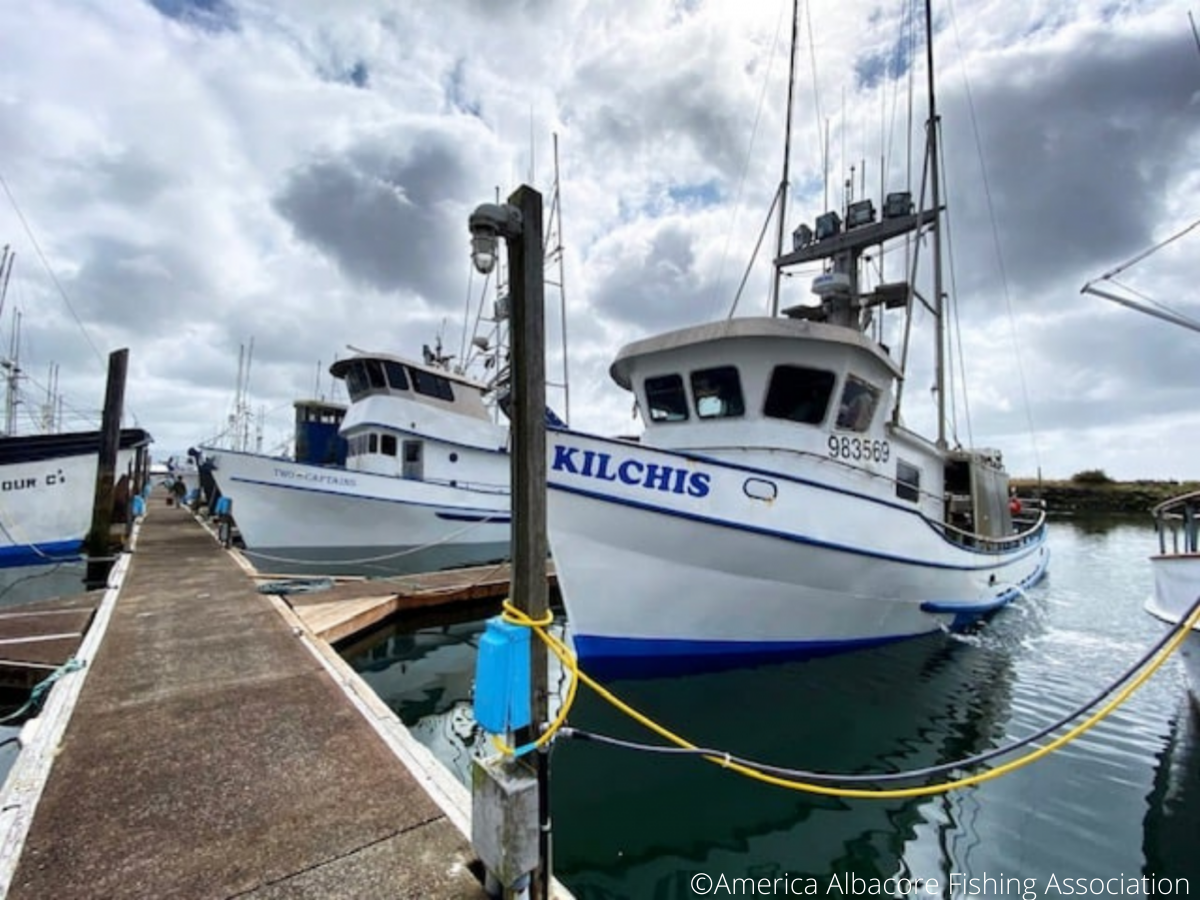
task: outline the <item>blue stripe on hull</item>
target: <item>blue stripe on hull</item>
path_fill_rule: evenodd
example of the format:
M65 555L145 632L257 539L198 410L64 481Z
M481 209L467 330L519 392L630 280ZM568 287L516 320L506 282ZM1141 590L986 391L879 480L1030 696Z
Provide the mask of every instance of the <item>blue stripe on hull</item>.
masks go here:
M82 540L71 540L42 543L44 544L10 546L0 547L0 568L16 567L76 560L80 558L83 544Z
M823 656L880 646L922 635L913 634L843 641L709 641L625 638L579 635L572 637L581 668L590 675L601 678L634 677L656 677L708 672Z
M933 633L939 629L924 632L861 639L802 641L743 641L621 638L577 634L573 639L581 668L598 678L653 677L715 671L823 656L872 648ZM1021 584L987 601L969 606L933 603L922 604L922 611L955 615L948 627L952 631L960 631L986 619L1020 595L1023 589L1036 584L1047 572L1048 556L1042 566Z

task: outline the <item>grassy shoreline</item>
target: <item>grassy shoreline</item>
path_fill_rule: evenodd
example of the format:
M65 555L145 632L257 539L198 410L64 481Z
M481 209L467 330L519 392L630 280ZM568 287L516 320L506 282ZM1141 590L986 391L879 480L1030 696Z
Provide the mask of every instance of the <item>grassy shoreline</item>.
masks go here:
M1039 484L1036 479L1014 478L1010 481L1021 497L1043 497L1050 513L1112 513L1149 515L1152 507L1174 496L1193 491L1200 491L1200 482L1168 480L1164 481L1144 480L1126 482L1103 480L1093 476L1082 480L1075 478L1065 481L1044 481Z

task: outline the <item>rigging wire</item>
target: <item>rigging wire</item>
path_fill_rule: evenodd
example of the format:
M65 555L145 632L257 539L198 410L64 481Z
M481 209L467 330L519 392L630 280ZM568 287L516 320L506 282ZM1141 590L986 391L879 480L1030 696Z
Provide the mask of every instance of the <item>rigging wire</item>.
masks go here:
M723 273L728 257L741 206L741 202L748 174L762 114L764 108L767 89L777 53L779 40L782 30L783 12L787 7L787 0L782 0L777 21L777 25L757 105L749 142L734 202L733 211L713 290L715 294L719 290L723 277ZM753 266L757 253L757 247L749 262L747 274L743 277L726 318L733 318L749 273L749 268ZM772 212L778 200L778 191L771 207ZM766 220L769 225L771 213L769 212Z
M1136 289L1129 285L1115 279L1109 279L1111 283L1119 287L1144 301L1148 304L1182 320L1186 320L1191 322L1198 328L1200 328L1200 322L1193 318L1172 308L1168 305L1151 297L1143 292Z
M1034 423L1021 347L1017 337L1010 286L999 234L999 230L982 143L969 75L964 61L962 69L964 89L981 171L981 178L997 260L1009 326L1009 338L1012 345L1012 359L1018 374L1032 451L1038 473L1042 467L1036 429ZM956 43L961 57L965 60L954 4L952 0L948 4Z
M1186 227L1138 254L1129 260L1104 273L1096 279L1087 284L1091 285L1098 281L1108 280L1130 268L1164 247L1178 240L1200 226L1200 218Z
M107 367L104 358L92 340L90 335L76 311L69 297L49 264L35 235L2 173L0 173L0 183L25 231L38 257L51 280L83 335L88 345L103 368Z

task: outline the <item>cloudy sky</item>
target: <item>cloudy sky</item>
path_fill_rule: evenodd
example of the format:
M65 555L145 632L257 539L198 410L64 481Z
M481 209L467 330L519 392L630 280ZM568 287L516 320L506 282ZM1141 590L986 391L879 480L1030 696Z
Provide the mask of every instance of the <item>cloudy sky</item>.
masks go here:
M17 253L0 329L0 351L10 351L14 311L20 311L21 430L31 430L56 364L69 428L97 422L109 351L130 348L127 418L152 431L161 457L220 434L234 407L240 349L254 342L248 393L268 450L280 450L290 431L293 399L332 392L327 366L352 346L414 356L440 336L447 352L460 353L464 321L488 288L470 268L466 219L472 208L529 180L549 198L553 185L553 136L558 135L572 425L605 433L633 431L630 398L607 377L609 361L627 340L728 315L781 176L791 0L43 0L29 5L7 0L0 46L0 239ZM957 434L962 441L1001 448L1014 474L1060 477L1097 467L1118 478L1200 478L1200 408L1193 390L1200 335L1080 293L1081 285L1200 219L1200 52L1184 7L1168 0L958 0L933 4L956 308ZM787 230L842 202L852 169L856 196L904 188L910 118L924 119L924 45L914 42L912 0L803 0ZM1120 276L1138 293L1200 318L1200 228ZM908 387L910 425L927 426L930 375L918 355ZM769 264L759 258L736 307L740 316L766 311ZM806 301L811 271L785 281L784 306ZM550 330L557 335L559 292L550 291Z

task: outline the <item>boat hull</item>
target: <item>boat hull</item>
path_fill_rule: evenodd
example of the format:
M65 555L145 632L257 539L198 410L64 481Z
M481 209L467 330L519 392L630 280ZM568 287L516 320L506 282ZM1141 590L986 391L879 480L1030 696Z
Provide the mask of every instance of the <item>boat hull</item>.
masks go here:
M80 433L0 439L0 567L23 566L77 559L92 521L98 462L99 432ZM129 429L122 432L116 467L118 476L128 471L134 459L134 445L147 443L150 437L140 430Z
M1050 558L1043 531L994 553L953 543L914 510L829 485L716 461L566 432L555 432L550 443L550 544L576 650L592 671L645 673L712 667L769 659L840 652L964 626L1007 603L1043 576Z
M1147 602L1146 609L1153 616L1172 626L1177 626L1200 596L1200 554L1169 554L1151 558L1155 589L1154 596ZM1187 674L1190 695L1193 703L1200 709L1200 627L1193 626L1179 651Z
M509 494L499 489L478 489L293 462L289 460L224 450L209 450L218 489L231 500L231 512L245 544L245 553L260 571L319 572L330 574L404 574L505 560L509 555Z

